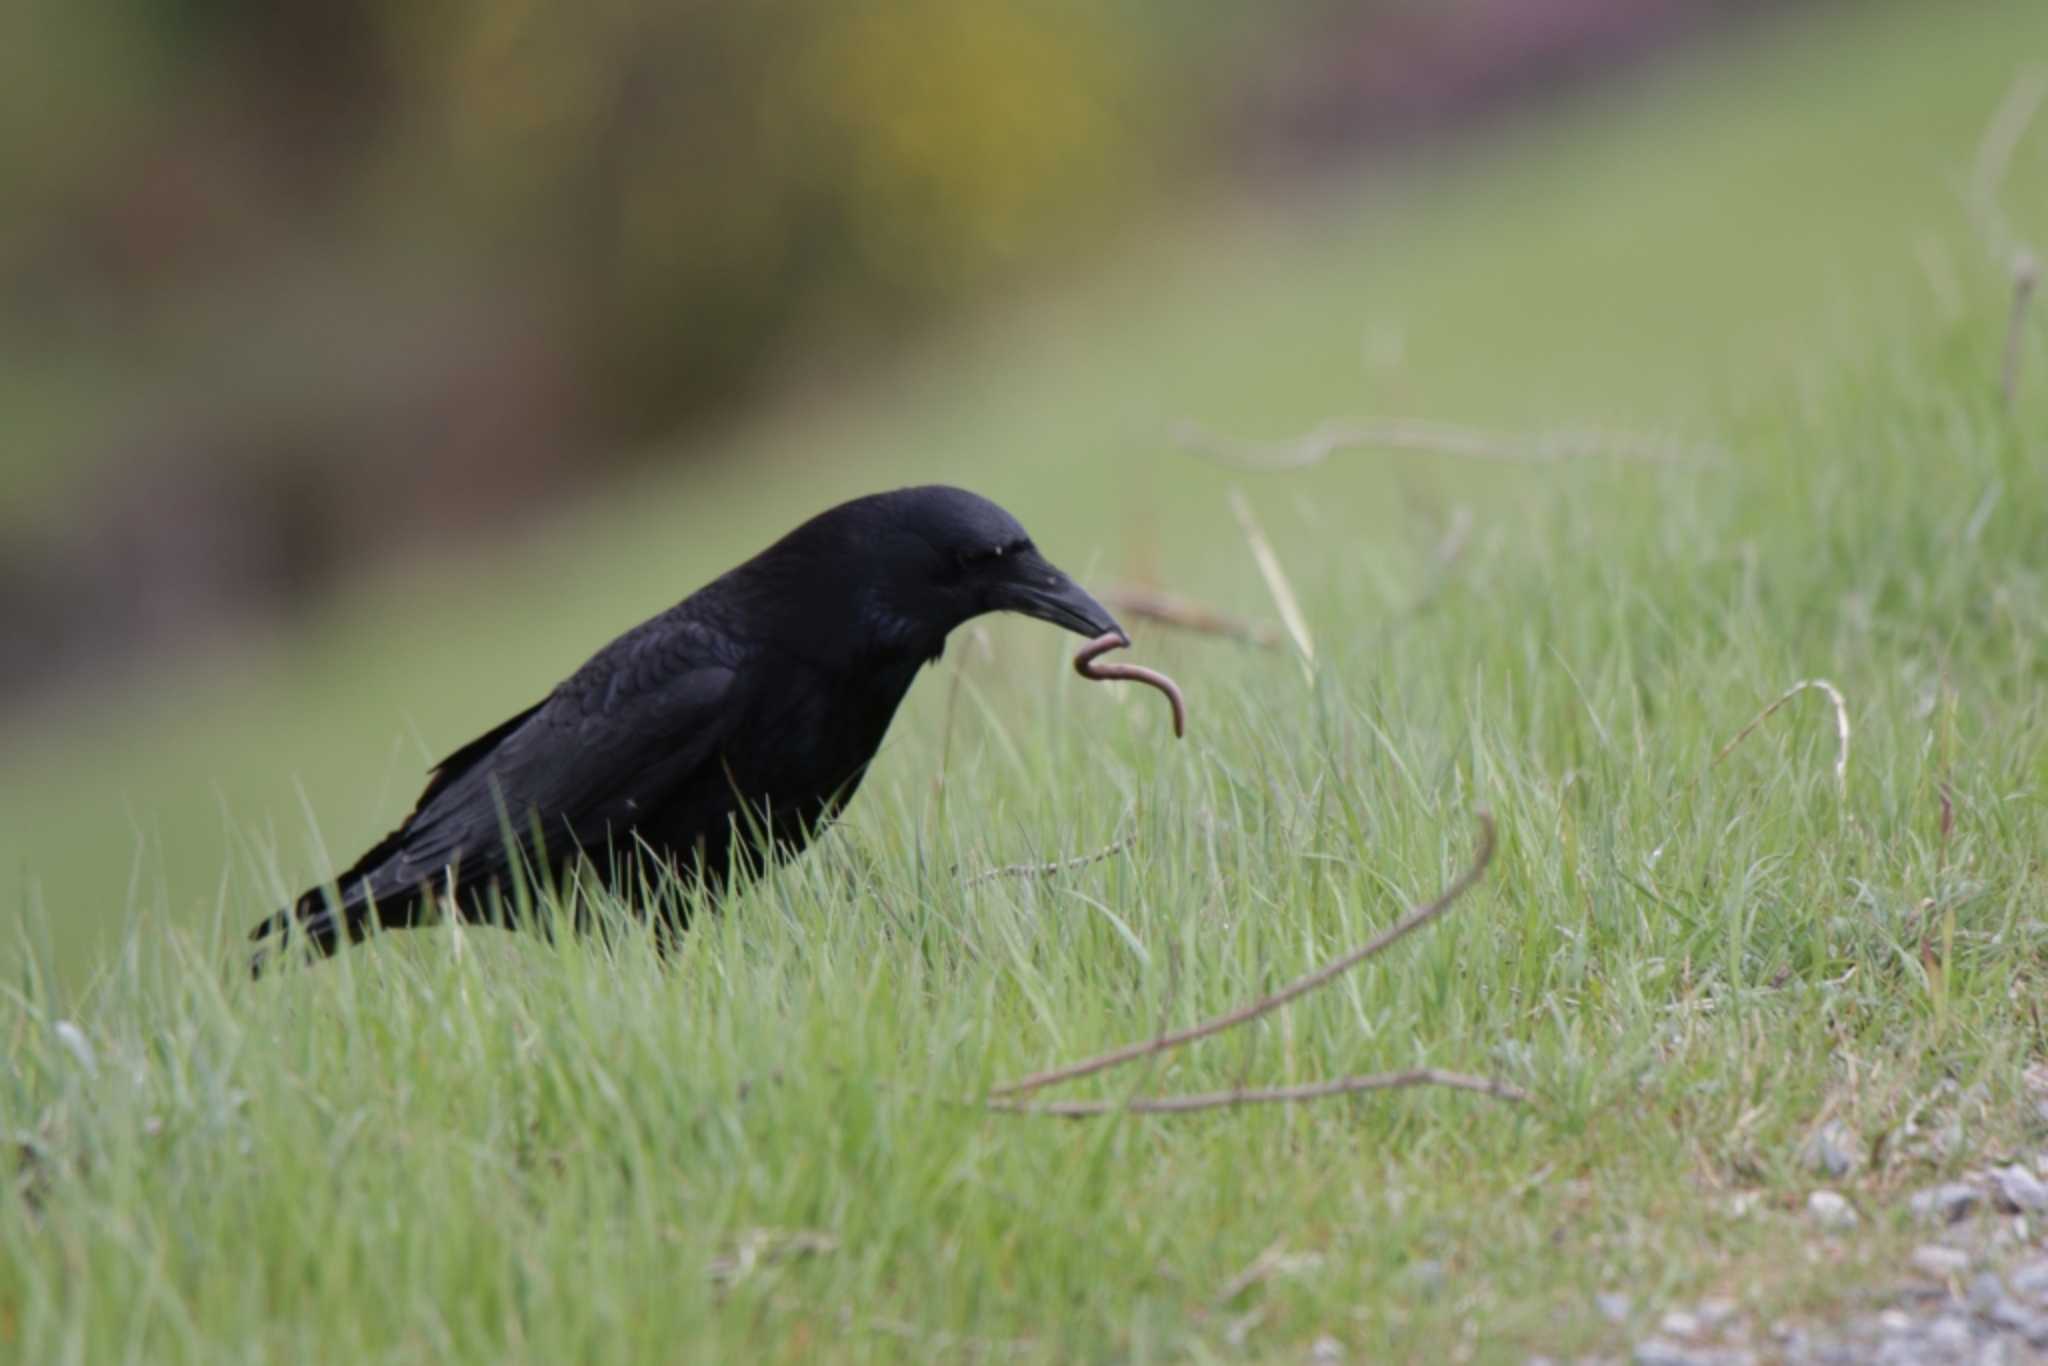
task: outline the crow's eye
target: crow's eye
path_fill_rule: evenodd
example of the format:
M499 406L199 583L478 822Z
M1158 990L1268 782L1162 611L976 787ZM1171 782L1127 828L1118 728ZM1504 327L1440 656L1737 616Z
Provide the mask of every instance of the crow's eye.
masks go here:
M1007 543L960 551L956 557L958 564L963 568L985 566L1000 562L1003 558L1030 550L1032 545L1028 538L1018 538Z

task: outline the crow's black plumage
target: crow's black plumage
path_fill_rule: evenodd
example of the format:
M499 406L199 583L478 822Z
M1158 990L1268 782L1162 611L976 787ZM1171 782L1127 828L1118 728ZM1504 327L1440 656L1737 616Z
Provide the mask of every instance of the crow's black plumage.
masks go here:
M964 490L930 485L867 496L827 510L668 610L614 640L541 701L444 759L407 820L327 887L313 888L251 933L268 951L299 939L326 955L372 928L418 925L434 901L472 921L507 914L512 869L555 876L581 857L617 888L649 853L680 874L720 886L732 863L758 853L793 855L854 793L918 667L938 657L950 630L983 613L1010 609L1092 636L1120 629L1105 609L1040 555L1015 519L994 503Z

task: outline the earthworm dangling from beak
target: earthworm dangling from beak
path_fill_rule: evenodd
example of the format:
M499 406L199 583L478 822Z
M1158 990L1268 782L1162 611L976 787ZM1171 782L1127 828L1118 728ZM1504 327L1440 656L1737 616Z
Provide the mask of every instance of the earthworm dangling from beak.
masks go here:
M1185 735L1186 707L1181 690L1171 678L1155 670L1137 665L1118 663L1096 664L1098 657L1111 650L1129 647L1130 641L1120 632L1109 632L1088 642L1074 655L1074 668L1080 676L1093 681L1134 681L1144 683L1162 692L1172 707L1174 735L1180 739Z

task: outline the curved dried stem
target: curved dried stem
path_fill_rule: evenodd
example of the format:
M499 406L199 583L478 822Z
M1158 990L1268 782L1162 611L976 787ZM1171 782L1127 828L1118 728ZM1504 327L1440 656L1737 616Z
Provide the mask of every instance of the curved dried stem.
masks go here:
M1335 454L1355 450L1387 450L1497 463L1550 464L1573 460L1606 458L1628 462L1673 465L1708 463L1718 459L1718 452L1639 434L1575 431L1516 436L1434 422L1408 419L1363 419L1326 422L1293 441L1255 442L1223 437L1187 420L1174 424L1170 436L1182 449L1218 465L1248 471L1269 472L1305 469L1325 462Z
M1715 766L1743 740L1779 709L1803 691L1816 690L1825 694L1831 702L1834 712L1838 746L1834 769L1839 794L1846 798L1851 731L1845 697L1831 681L1817 678L1797 682L1780 695L1723 745L1710 762L1709 767Z
M1215 1092L1109 1100L1034 1102L1004 1099L990 1100L987 1107L1002 1112L1069 1118L1085 1118L1126 1111L1142 1113L1183 1113L1248 1105L1298 1103L1340 1095L1425 1086L1439 1086L1468 1091L1518 1103L1530 1101L1529 1093L1498 1080L1435 1069L1420 1068L1388 1073L1354 1075L1323 1082L1276 1088L1238 1088Z
M2027 331L2027 314L2030 301L2039 281L2040 265L2031 253L2022 251L2016 257L2012 267L2012 296L2001 373L2001 391L2004 404L2009 409L2016 399Z
M1483 810L1477 814L1479 841L1470 865L1432 901L1416 909L1365 944L1268 995L1198 1024L999 1085L989 1092L997 1100L1019 1096L1177 1048L1259 1018L1320 987L1441 916L1478 882L1496 850L1496 830L1491 814ZM1264 1096L1264 1092L1234 1091L1223 1095ZM1152 1098L1156 1103L1187 1098ZM1016 1109L1016 1105L1000 1105L996 1108Z
M985 870L965 880L962 886L971 888L986 882L1005 877L1043 877L1080 869L1113 857L1133 847L1136 841L1136 832L1122 837L1106 847L1091 853L1049 862L1008 865Z
M1265 623L1241 619L1186 597L1165 590L1142 585L1122 585L1103 593L1104 602L1120 613L1203 634L1224 637L1267 649L1277 648L1283 640L1277 629Z

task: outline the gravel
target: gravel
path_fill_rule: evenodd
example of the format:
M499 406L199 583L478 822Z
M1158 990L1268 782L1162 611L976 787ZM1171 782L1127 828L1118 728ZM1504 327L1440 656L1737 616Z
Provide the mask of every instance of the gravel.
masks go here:
M1802 1366L2048 1366L2048 1244L2041 1241L2048 1190L2034 1167L2014 1163L1920 1190L1907 1201L1913 1217L1947 1231L1913 1249L1892 1288L1825 1324L1777 1323L1761 1329L1731 1300L1717 1299L1647 1311L1657 1330L1634 1344L1635 1366L1739 1366L1764 1360ZM1842 1194L1819 1189L1808 1196L1806 1223L1836 1237L1858 1226L1858 1212ZM1618 1324L1629 1319L1627 1298L1602 1295L1597 1302L1603 1316ZM1810 1145L1807 1164L1825 1171L1825 1154Z
M2048 1209L2048 1187L2028 1168L2015 1164L1993 1171L1992 1178L1994 1200L2000 1209L2009 1212L2036 1212Z
M1928 1221L1941 1224L1957 1224L1974 1212L1983 1199L1976 1187L1964 1182L1950 1182L1921 1191L1911 1198L1908 1206L1916 1216Z
M1928 1244L1917 1247L1911 1255L1910 1265L1916 1272L1937 1280L1960 1277L1969 1270L1972 1260L1967 1252L1946 1245Z
M2021 1304L1994 1273L1976 1276L1966 1292L1908 1298L1879 1311L1852 1315L1847 1321L1809 1332L1791 1330L1775 1335L1776 1359L1797 1366L1818 1366L1822 1363L1952 1363L1956 1366L1989 1366L1993 1363L2048 1363L2048 1314Z
M1755 1366L1757 1358L1754 1352L1739 1348L1693 1348L1661 1338L1654 1337L1645 1340L1636 1347L1633 1359L1635 1366Z
M1856 1153L1857 1138L1841 1121L1831 1121L1813 1134L1802 1149L1802 1160L1809 1169L1822 1176L1832 1179L1839 1179L1850 1174L1858 1164Z
M2010 1269L2007 1280L2014 1293L2022 1299L2038 1307L2048 1309L2048 1256L2029 1258Z
M1670 1338L1693 1339L1700 1335L1702 1326L1698 1318L1692 1314L1681 1310L1675 1310L1666 1313L1661 1319L1659 1325L1660 1334Z

